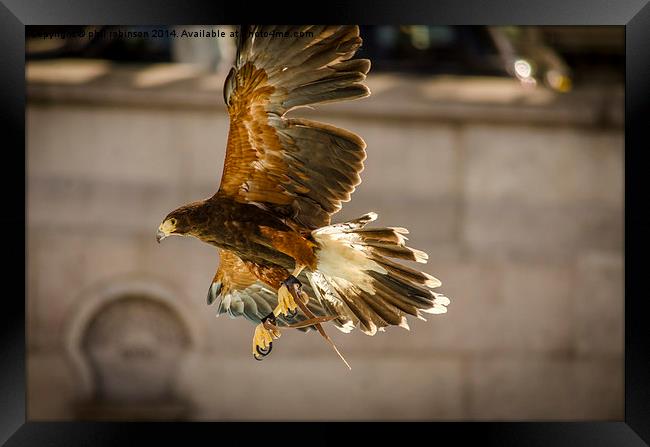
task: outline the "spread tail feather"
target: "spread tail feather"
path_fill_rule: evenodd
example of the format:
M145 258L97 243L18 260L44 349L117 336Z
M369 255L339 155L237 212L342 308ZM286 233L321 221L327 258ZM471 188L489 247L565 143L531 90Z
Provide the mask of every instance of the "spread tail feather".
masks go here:
M394 325L409 328L405 315L411 315L424 320L422 313L438 314L446 312L450 299L431 290L440 286L441 282L432 276L396 262L388 258L402 259L425 263L428 258L427 253L405 246L407 229L394 227L380 228L366 228L367 224L377 219L376 213L369 213L357 219L317 229L311 233L319 246L317 271L307 273L314 292L331 313L339 316L334 322L341 331L348 332L357 327L368 335L374 335L378 330L383 331L386 326Z

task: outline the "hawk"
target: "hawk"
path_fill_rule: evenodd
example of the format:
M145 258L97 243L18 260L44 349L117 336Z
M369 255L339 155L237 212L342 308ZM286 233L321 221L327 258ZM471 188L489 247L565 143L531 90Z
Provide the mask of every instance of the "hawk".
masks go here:
M158 242L171 235L192 236L218 248L221 262L208 291L208 304L220 299L218 314L226 313L233 317L243 316L257 324L253 334L252 353L259 360L267 356L283 328L315 329L331 343L322 326L327 321L345 333L357 328L370 336L392 324L408 329L407 314L424 320L422 313L439 314L446 312L449 299L433 290L442 284L437 278L396 261L405 260L426 263L428 256L425 252L406 246L405 228L368 226L378 217L372 212L352 221L332 224L331 219L361 182L366 143L354 133L325 123L287 116L288 111L318 104L363 98L371 93L363 82L370 68L370 60L353 58L362 43L358 26L241 26L235 63L225 81L223 93L230 120L223 174L218 191L211 197L184 205L168 214L157 229Z

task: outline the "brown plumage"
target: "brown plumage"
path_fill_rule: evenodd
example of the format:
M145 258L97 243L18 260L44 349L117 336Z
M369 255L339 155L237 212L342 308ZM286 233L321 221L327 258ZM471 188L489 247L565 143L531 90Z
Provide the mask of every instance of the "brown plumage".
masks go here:
M225 81L224 96L230 119L224 168L219 189L213 197L186 205L170 213L159 227L158 240L173 234L192 236L219 248L221 263L213 279L208 295L209 303L222 296L219 313L245 316L254 321L261 321L278 302L275 292L295 268L304 268L298 277L309 297L309 311L317 316L332 316L334 325L346 332L356 327L371 335L389 325L407 326L405 314L421 317L421 312L444 313L448 299L432 291L440 282L429 275L394 262L388 258L426 262L426 253L405 246L406 230L401 228L365 228L376 216L373 212L353 221L331 225L331 216L339 211L361 180L360 175L366 155L364 141L353 133L330 125L298 118L287 118L286 113L298 107L365 97L371 94L363 82L370 67L368 59L351 59L362 43L357 26L257 26L241 29L235 64ZM286 32L291 37L277 37Z
M271 313L277 303L276 286L269 287L259 279L257 275L250 272L256 267L252 266L250 270L242 260L231 251L219 249L220 264L218 268L208 291L207 301L208 305L212 304L220 295L221 299L216 315L227 314L233 318L242 316L255 323L259 323L263 317ZM307 305L311 312L318 316L325 316L329 315L318 300L310 300ZM304 273L298 277L303 283L304 290L308 295L313 296L313 291ZM304 321L306 318L302 315L298 315L290 320L280 317L280 323L285 324ZM282 276L277 279L270 278L278 282L286 278L286 270L278 269ZM300 330L307 331L312 327L307 327ZM267 281L269 276L262 275Z

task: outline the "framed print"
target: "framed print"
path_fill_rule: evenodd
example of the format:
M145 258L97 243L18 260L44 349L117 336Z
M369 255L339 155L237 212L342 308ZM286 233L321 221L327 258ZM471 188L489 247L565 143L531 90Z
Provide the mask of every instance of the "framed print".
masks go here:
M650 366L642 284L645 247L644 180L650 70L650 6L642 0L619 2L442 2L424 5L414 1L324 5L317 15L296 2L260 6L189 2L181 4L5 1L0 5L1 97L7 162L4 176L5 280L17 288L5 298L1 438L8 445L112 445L171 442L229 433L334 444L358 436L389 442L441 438L498 445L646 445L650 437Z

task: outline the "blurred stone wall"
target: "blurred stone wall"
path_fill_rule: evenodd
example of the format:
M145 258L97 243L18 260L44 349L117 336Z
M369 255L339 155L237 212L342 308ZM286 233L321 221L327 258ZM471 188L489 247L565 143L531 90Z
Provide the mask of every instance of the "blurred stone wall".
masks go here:
M623 86L590 86L561 97L542 90L524 90L512 80L399 77L395 75L370 75L371 98L299 113L353 130L366 140L368 156L361 186L335 219L351 218L374 209L382 225L408 227L411 245L431 254L425 270L442 280L442 291L452 299L448 314L410 323L411 331L393 327L374 337L328 330L353 367L350 373L318 335L286 331L269 358L259 364L249 355L253 325L244 320L215 319L216 307L206 307L205 296L217 262L216 250L193 239L171 238L158 246L154 235L161 218L178 205L213 194L220 178L228 124L220 94L222 75L174 77L171 81L144 87L133 82L141 73L122 68L68 86L47 78L48 61L28 68L27 148L28 266L28 418L50 420L85 418L181 418L201 420L403 420L621 420L623 416ZM151 382L145 392L136 384Z

